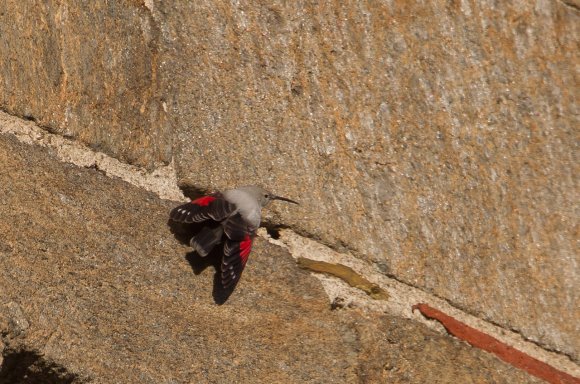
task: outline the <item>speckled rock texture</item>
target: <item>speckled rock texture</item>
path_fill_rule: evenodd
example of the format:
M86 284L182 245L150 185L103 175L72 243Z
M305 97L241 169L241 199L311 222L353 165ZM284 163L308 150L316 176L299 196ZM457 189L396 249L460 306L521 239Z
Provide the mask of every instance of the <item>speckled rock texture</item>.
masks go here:
M35 1L3 0L0 5L0 108L10 112L36 121L50 130L82 141L99 150L105 150L128 162L151 165L166 163L171 160L171 135L167 121L167 114L163 112L163 84L168 85L170 81L163 81L163 63L159 61L158 44L159 30L148 9L137 1L103 2L61 1Z
M269 221L289 225L298 232L350 251L400 280L433 293L478 316L515 331L544 346L580 360L578 237L578 144L577 53L579 44L580 12L575 1L546 0L501 2L471 0L417 3L403 1L311 2L238 2L206 1L187 2L135 1L100 3L21 1L7 0L0 4L0 108L17 115L29 117L55 132L76 138L125 161L149 167L174 161L179 177L197 188L208 190L255 182L302 202L302 208L275 207Z
M258 238L240 285L227 302L220 306L212 298L212 267L195 276L185 256L187 250L175 240L166 225L167 212L174 204L94 170L58 163L47 150L20 144L10 136L0 134L0 353L0 383L84 383L326 383L381 382L383 378L400 382L421 382L453 377L462 382L493 383L529 383L534 379L485 353L406 319L362 313L355 308L332 311L318 280L299 269L287 251Z
M236 376L240 383L259 377L263 382L350 381L355 363L345 352L341 332L328 309L327 299L316 280L297 269L289 255L260 241L235 296L224 306L217 306L212 299L213 273L194 274L185 257L187 249L178 245L166 225L169 209L173 204L94 171L51 162L44 150L33 153L2 138L0 153L2 207L0 211L0 288L2 302L14 306L29 325L24 332L20 326L9 344L21 344L84 378L102 378L103 382L160 383L174 379L178 382L231 382ZM9 307L1 311L10 318L15 318Z

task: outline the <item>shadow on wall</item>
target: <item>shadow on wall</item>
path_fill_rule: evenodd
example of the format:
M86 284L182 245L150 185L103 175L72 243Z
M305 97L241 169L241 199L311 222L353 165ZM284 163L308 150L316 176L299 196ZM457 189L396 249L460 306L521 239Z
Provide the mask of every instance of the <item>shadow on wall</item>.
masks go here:
M225 289L221 283L221 264L223 251L222 246L216 246L207 256L202 257L195 252L188 252L184 257L189 263L195 275L198 275L210 266L213 266L215 273L214 273L212 294L215 304L222 305L227 301L235 289L239 280ZM204 223L181 223L169 220L167 224L175 238L182 244L188 246L194 234L199 232Z
M7 349L4 353L2 365L0 367L0 384L34 384L38 383L49 384L67 384L80 383L84 382L78 376L68 372L65 368L56 364L45 361L43 357L38 352L23 349L17 350Z

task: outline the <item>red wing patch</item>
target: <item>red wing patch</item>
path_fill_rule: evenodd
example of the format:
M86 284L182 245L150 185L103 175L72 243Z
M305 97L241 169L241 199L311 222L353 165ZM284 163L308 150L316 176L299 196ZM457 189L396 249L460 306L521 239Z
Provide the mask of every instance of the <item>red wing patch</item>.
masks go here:
M225 243L221 269L222 273L222 286L225 288L233 287L239 281L249 256L252 251L252 243L256 230L252 226L248 224L240 214L236 213L225 221L224 226L224 231L228 239Z
M242 262L243 265L245 266L246 263L252 248L252 240L250 236L246 234L246 236L242 242L240 242L239 246L240 252L239 252Z
M200 206L208 206L212 201L216 200L216 197L210 196L204 196L190 202L193 204Z
M248 235L246 240L241 242L228 239L225 244L221 267L221 280L223 288L228 288L234 286L239 280L246 264L250 253L251 252L252 238Z
M236 207L232 204L225 200L221 194L217 193L208 196L204 196L194 200L189 203L178 206L173 209L170 214L171 220L182 223L196 223L211 219L215 221L220 221L228 217L235 211Z
M244 220L239 213L227 219L224 225L224 230L227 237L228 238L224 246L221 268L221 276L222 286L225 288L233 287L239 280L251 252L253 239L255 235L255 229Z

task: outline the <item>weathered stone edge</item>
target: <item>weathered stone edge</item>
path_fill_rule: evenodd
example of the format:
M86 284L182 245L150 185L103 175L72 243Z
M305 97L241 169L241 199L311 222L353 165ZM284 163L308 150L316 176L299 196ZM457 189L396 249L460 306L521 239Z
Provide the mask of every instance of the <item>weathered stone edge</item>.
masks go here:
M349 255L338 253L323 245L297 234L289 229L284 229L279 240L272 239L265 230L259 231L259 235L278 245L285 246L296 259L302 258L305 250L313 260L340 265L350 270L369 284L378 288L388 300L376 300L369 294L333 273L318 275L332 303L338 297L346 298L353 305L414 319L440 332L447 332L438 322L430 320L413 311L413 306L424 302L475 329L485 333L516 349L569 375L580 377L580 367L565 354L547 350L526 339L522 335L490 323L469 314L451 305L446 301L433 295L381 274L359 260ZM176 174L172 164L149 171L133 165L126 164L108 155L93 150L81 143L46 131L33 122L0 111L0 134L11 134L25 144L47 147L54 151L59 160L80 166L97 168L108 176L117 177L131 184L157 194L160 198L178 201L186 200L179 188Z

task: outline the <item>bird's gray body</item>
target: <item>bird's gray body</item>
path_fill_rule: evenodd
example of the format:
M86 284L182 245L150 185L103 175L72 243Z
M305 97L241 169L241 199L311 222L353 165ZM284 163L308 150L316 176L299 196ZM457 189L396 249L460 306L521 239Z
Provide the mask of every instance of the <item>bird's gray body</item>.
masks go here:
M230 190L223 192L224 198L229 202L235 205L237 208L235 213L239 212L243 219L256 230L259 226L261 221L261 209L271 201L267 198L270 194L261 188L253 185Z

